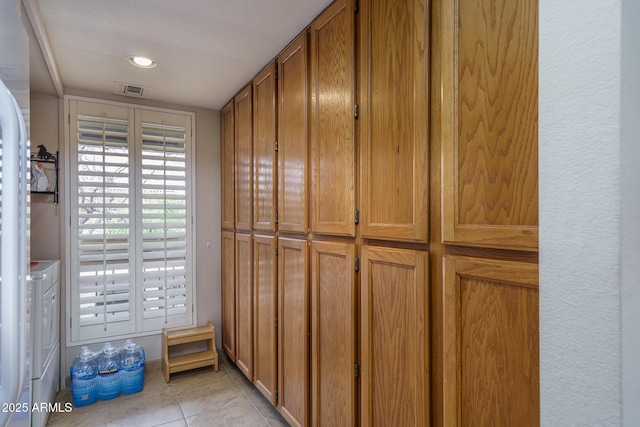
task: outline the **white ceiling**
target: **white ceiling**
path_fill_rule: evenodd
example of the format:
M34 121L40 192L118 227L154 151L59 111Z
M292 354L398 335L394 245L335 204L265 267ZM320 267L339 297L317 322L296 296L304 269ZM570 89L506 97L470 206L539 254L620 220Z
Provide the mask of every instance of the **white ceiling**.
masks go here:
M57 72L64 87L112 94L115 81L153 88L152 100L184 105L219 109L318 15L332 0L24 0L41 18L41 23L30 14L31 22L40 38L40 46L44 46L44 57L57 64ZM42 68L47 66L42 57L36 59L32 54L32 91L54 92L51 78ZM126 57L131 55L147 56L156 60L159 67L149 70L137 69L127 63ZM49 49L43 41L48 39Z

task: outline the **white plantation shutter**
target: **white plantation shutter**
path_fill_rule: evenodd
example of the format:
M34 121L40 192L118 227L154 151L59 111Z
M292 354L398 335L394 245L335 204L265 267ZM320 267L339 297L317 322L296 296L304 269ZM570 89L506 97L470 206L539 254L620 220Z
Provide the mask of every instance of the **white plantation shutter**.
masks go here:
M191 207L189 202L191 195L188 155L191 130L189 117L149 111L138 111L136 117L140 124L139 128L141 145L140 167L141 175L141 219L142 268L141 273L143 308L143 328L147 330L186 325L191 318L190 263Z
M191 116L150 110L142 110L119 105L70 100L70 222L70 266L71 342L80 342L157 331L164 327L192 325L191 232Z

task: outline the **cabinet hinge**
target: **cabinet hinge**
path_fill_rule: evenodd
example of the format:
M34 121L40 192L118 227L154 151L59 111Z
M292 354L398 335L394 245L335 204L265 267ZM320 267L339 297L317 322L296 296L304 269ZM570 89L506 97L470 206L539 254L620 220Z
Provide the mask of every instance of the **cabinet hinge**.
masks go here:
M276 153L278 150L278 145L279 147L278 142L279 141L275 141L275 149Z
M275 224L278 224L279 220L279 216L277 212L275 215Z
M276 63L275 72L275 78L277 81L278 77L279 77L277 64Z
M278 317L276 317L275 320L275 326L277 329L278 325Z
M356 225L359 224L359 211L360 210L356 209L354 211L354 222Z
M354 0L354 11L356 14L359 10L359 0Z
M354 266L356 272L359 272L360 266L360 262L359 257L355 257Z
M356 104L354 106L354 117L357 119L359 116L359 106L360 105Z
M357 363L356 361L354 370L355 378L359 378L360 374L360 366L358 361Z
M277 245L276 244L275 251L275 255L278 256L279 254L279 249Z
M277 388L275 391L275 397L276 401L278 400L279 396L279 391Z

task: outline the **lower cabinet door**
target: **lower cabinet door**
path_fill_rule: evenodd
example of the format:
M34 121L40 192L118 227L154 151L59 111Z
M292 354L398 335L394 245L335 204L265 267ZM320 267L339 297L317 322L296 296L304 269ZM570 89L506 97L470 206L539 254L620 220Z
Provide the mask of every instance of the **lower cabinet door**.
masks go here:
M350 427L356 425L356 381L354 373L356 358L356 292L354 263L355 259L355 246L351 243L313 241L311 245L311 341L311 378L312 426Z
M308 244L306 240L279 238L278 243L278 297L279 301L278 314L278 337L279 341L278 350L278 410L290 425L298 427L309 425L309 293L309 258Z
M246 234L236 233L235 247L236 283L236 364L239 368L250 381L253 381L253 277L253 239L251 235Z
M459 256L444 256L444 316L443 320L444 356L444 426L540 426L539 378L539 320L538 297L538 264L482 259Z
M362 245L361 302L361 417L363 426L429 426L429 411L428 306L428 253L424 251L388 248Z
M277 339L276 332L277 310L277 288L276 237L255 235L253 239L254 245L254 363L254 382L256 386L272 405L276 406L277 362Z
M236 322L235 315L236 311L235 304L235 236L233 231L222 231L221 253L222 263L221 267L222 283L222 339L223 349L230 359L235 363L236 359L236 347L235 343L236 337Z

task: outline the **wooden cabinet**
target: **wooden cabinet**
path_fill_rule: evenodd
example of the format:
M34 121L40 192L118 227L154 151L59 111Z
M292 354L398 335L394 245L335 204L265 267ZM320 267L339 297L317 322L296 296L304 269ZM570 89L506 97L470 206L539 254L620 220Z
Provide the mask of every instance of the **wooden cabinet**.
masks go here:
M309 332L309 253L307 241L287 238L278 238L278 245L278 325L278 407L279 411L290 425L299 427L309 425Z
M276 250L277 238L270 236L261 236L255 235L253 239L254 245L254 282L253 297L254 322L253 369L254 373L253 380L255 385L274 406L277 404L276 398L277 376L277 334L276 330L277 312L277 271Z
M251 235L247 234L236 233L235 238L235 265L236 287L236 364L239 368L249 380L253 381L253 263L253 239Z
M429 59L428 54L429 14L425 0L398 1L394 0L361 0L359 12L359 68L360 100L359 131L361 186L361 235L368 238L428 242L428 178L429 174L428 159L429 138L428 79Z
M355 245L351 243L313 241L311 245L311 403L311 426L344 426L348 427L356 425L356 380L354 371L356 360L356 277L354 265L355 259Z
M277 170L276 147L276 65L274 60L253 79L253 191L254 195L253 202L253 229L257 231L276 231L276 220L275 216L277 204L276 193L276 176Z
M308 233L308 145L308 51L307 32L301 35L284 50L279 57L278 66L278 115L279 119L278 134L278 230L287 232Z
M537 264L474 258L459 256L444 256L444 379L444 426L538 426L540 421L539 400L538 272Z
M355 208L356 175L355 124L354 112L355 106L355 46L353 1L338 0L333 3L312 23L311 30L310 68L311 96L311 126L310 133L312 182L310 208L312 233L355 236L354 212Z
M234 149L235 141L234 137L235 133L234 125L235 121L234 112L234 103L233 100L225 105L221 112L221 173L222 187L221 210L221 221L223 229L232 230L235 228L235 218L234 214L235 210L235 180L234 176L235 172L235 151Z
M253 161L253 127L252 122L253 116L252 109L252 85L248 84L234 99L235 107L235 224L236 230L250 231L253 225L252 218L253 169L252 165Z
M222 340L223 348L230 359L234 362L236 361L236 344L235 346L236 334L235 279L235 234L231 231L222 231L221 254L222 260L221 265L222 281L221 279L222 303Z
M428 339L429 335L428 285L428 253L421 251L362 245L362 269L360 299L361 309L361 337L360 341L361 367L361 426L429 426L430 420Z
M470 1L458 0L439 4L435 21L438 40L434 51L440 72L438 88L441 98L440 124L441 128L443 172L442 176L444 192L443 217L452 220L444 222L444 241L457 244L527 250L536 250L538 245L538 175L537 171L538 53L538 0L498 3L488 0Z

